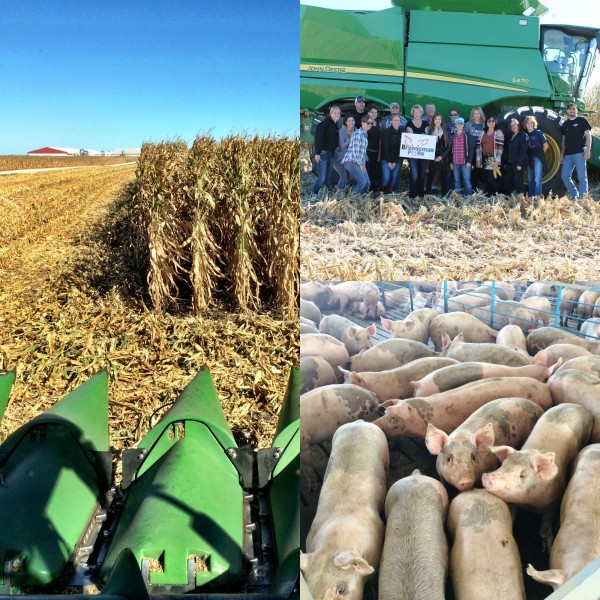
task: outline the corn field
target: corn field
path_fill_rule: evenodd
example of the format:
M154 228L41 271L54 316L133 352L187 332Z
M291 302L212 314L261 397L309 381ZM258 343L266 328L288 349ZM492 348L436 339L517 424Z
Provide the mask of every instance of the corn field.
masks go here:
M276 306L285 318L296 315L299 268L299 141L282 138L230 136L218 142L206 135L197 137L190 149L183 141L168 141L157 144L143 144L134 184L130 188L137 234L134 244L138 263L147 267L149 293L155 308L161 312L190 298L196 314L205 313L216 295L230 297L238 309L255 311L270 305Z

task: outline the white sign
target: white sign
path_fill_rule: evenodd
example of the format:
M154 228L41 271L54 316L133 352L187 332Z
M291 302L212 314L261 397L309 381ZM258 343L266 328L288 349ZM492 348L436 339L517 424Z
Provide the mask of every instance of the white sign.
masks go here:
M401 140L400 157L433 160L435 157L435 151L437 139L437 136L406 133L402 133Z

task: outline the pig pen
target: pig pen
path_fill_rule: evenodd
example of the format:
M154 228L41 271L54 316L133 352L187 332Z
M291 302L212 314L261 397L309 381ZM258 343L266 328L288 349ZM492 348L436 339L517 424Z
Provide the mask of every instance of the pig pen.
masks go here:
M519 549L527 600L547 599L552 593L552 589L533 580L524 570L530 562L539 570L549 569L549 555L543 552L539 532L542 517L516 508L513 532L514 537ZM411 474L416 468L423 474L439 479L435 467L436 457L429 453L423 440L404 437L390 443L390 465L387 477L387 490L398 480ZM318 485L317 491L309 491L305 477L301 478L300 496L301 500L301 549L305 551L305 542L317 509L319 495L331 449L331 442L325 442L312 447L309 468L314 472ZM378 284L382 293L382 301L386 310L386 318L393 320L403 320L411 310L423 307L428 295L430 299L434 292L427 292L415 295L417 283L401 282L383 282ZM364 596L365 600L377 600L377 572L367 580ZM377 331L372 338L374 343L389 339L391 333L376 320ZM408 303L398 301L395 292L400 287L408 287L410 294ZM554 323L554 318L558 319L557 298L551 299L552 313L549 325L559 327L558 322ZM351 320L364 327L369 326L373 321L363 319L354 315L344 314ZM454 595L449 577L446 588L446 600L454 600ZM454 487L447 486L450 501L459 493ZM566 331L580 335L577 329L575 320L575 327L560 327ZM522 294L522 289L514 299L519 300ZM323 315L338 313L324 310ZM433 348L431 340L428 345ZM440 292L444 291L440 285Z

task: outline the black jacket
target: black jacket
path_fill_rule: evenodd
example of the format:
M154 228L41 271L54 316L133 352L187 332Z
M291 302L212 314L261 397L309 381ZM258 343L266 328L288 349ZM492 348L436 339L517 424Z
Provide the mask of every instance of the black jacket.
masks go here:
M386 162L396 163L401 160L399 155L400 151L402 130L400 129L396 130L392 127L383 130L382 134L381 159Z
M525 132L521 131L513 138L509 134L508 142L507 157L507 161L509 164L513 163L524 168L528 161L528 153L529 137Z
M315 155L320 154L324 151L328 151L334 153L338 146L339 142L339 132L337 124L329 116L317 126L315 134L314 151Z

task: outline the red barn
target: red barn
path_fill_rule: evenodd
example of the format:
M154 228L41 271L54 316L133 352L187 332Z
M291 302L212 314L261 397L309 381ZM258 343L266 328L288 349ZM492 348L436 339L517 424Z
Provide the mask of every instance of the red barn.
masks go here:
M80 151L77 149L68 148L50 147L44 147L39 149L33 150L28 152L28 155L49 156L58 156L79 155Z

